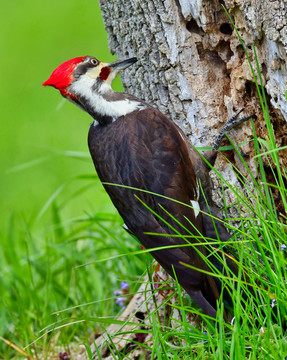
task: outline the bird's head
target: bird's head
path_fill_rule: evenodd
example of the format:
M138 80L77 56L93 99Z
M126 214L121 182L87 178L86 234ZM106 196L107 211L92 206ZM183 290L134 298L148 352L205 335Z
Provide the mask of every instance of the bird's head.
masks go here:
M122 61L118 61L111 63L107 63L101 62L94 57L90 56L85 56L79 57L67 61L63 63L54 70L48 80L47 80L41 85L46 86L51 86L59 90L63 96L73 101L80 97L86 97L87 93L92 90L98 93L103 93L111 89L111 84L117 74L122 70L135 63L138 59L134 58L130 58Z

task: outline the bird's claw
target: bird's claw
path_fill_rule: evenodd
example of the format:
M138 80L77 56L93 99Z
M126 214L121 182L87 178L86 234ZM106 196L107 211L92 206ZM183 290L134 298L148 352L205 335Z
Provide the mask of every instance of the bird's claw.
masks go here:
M218 150L222 141L222 140L226 135L226 133L235 127L250 119L251 118L256 118L256 116L254 115L243 116L243 117L238 119L239 114L245 109L243 108L242 108L226 122L220 131L215 141L214 145L213 150ZM242 157L248 157L248 155L244 154L239 148L239 152Z

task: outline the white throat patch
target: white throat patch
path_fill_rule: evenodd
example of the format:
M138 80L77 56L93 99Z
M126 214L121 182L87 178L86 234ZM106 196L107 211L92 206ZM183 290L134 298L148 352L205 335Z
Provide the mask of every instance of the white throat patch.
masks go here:
M108 116L113 118L114 122L118 117L126 115L138 109L143 109L146 107L138 101L133 101L128 99L116 101L107 101L101 94L107 93L108 91L107 87L112 88L107 84L103 84L103 92L97 93L91 89L95 82L95 79L90 77L86 75L82 75L78 80L71 84L69 90L74 94L83 97L88 101L90 106L95 110L95 113L98 113L103 116Z

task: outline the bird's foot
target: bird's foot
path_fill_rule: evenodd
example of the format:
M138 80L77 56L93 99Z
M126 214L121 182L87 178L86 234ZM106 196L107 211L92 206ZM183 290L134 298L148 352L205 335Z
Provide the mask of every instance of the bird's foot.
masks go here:
M235 127L248 120L251 118L255 118L257 116L253 115L243 116L244 117L238 119L239 114L245 109L243 108L240 110L227 121L220 131L215 141L213 149L217 151L220 146L221 143L223 138L225 137L227 132L228 132ZM235 145L239 152L242 157L248 157L248 155L244 154L237 145L236 143Z

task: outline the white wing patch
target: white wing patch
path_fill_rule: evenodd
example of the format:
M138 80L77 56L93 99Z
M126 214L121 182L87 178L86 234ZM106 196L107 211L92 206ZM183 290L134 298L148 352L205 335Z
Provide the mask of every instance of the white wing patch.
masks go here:
M198 201L190 200L192 206L194 211L195 217L197 217L200 211L200 207Z

